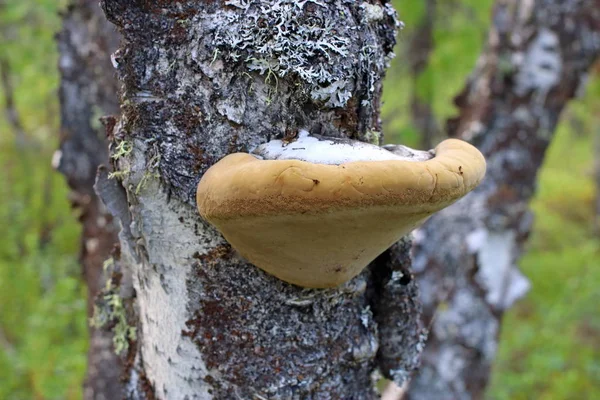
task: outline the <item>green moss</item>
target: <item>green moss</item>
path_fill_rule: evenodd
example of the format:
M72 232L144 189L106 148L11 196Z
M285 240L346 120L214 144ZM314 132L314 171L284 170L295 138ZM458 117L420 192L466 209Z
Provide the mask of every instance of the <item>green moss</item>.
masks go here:
M155 149L151 150L156 154L148 161L148 165L142 177L138 183L135 188L135 193L137 196L140 192L146 185L151 178L160 179L160 175L158 169L160 162L160 153Z
M109 277L106 282L105 286L99 295L95 303L93 315L89 322L91 326L100 329L109 329L113 334L113 344L115 353L119 355L129 349L129 343L136 340L136 327L128 325L127 316L127 311L123 300L119 294L119 287L113 284L114 280L112 278L115 271L115 262L112 257L104 262L103 267L105 275Z
M121 180L128 176L131 171L129 169L125 169L127 170L113 171L108 174L108 178L111 179L117 179Z
M108 326L113 325L110 329L113 334L113 344L115 353L119 355L129 349L129 343L136 340L136 328L127 323L126 311L123 303L123 299L116 293L106 293L102 297L101 305L96 304L94 307L94 312L93 316L90 320L90 326L105 330Z
M117 144L113 150L111 156L112 159L117 160L122 157L126 157L126 156L130 155L133 149L133 145L131 142L124 140L117 142Z

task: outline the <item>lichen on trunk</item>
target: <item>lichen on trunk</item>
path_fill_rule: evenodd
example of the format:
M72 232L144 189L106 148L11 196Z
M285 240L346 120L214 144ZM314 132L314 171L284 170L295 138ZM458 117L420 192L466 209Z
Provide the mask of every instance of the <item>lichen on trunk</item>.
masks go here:
M249 398L294 399L327 398L363 399L376 398L374 380L377 370L401 383L416 366L423 340L416 286L410 275L407 243L397 247L393 256L384 254L359 276L335 289L311 290L289 285L245 262L224 240L217 231L200 219L195 207L195 191L201 176L211 165L228 153L248 150L271 139L295 134L301 129L331 137L348 137L373 142L381 142L379 112L382 78L392 51L397 24L395 13L388 2L324 1L232 1L133 2L122 0L105 0L101 3L109 20L118 26L125 40L112 59L122 84L122 117L113 130L112 152L117 170L112 179L119 179L127 197L117 209L130 211L123 218L121 263L133 273L138 333L134 366L129 375L129 396L133 398ZM107 181L99 180L100 192Z

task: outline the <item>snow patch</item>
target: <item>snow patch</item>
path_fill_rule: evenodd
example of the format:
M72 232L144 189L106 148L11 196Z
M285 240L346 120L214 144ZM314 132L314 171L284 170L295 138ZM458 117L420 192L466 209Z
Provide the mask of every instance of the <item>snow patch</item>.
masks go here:
M301 130L296 139L288 141L284 140L273 140L257 147L251 153L268 160L299 160L314 163L333 165L338 165L350 162L361 161L389 161L394 160L417 161L424 161L433 158L432 152L415 150L402 146L403 150L398 150L396 145L393 152L385 148L362 142L343 139L325 138L315 135L311 135L305 130Z

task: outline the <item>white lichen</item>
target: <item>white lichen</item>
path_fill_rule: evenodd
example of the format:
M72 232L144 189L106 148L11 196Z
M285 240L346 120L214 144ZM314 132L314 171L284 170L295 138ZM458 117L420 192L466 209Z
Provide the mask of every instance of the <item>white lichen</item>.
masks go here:
M346 88L351 87L350 86L347 80L343 79L334 82L326 87L319 87L311 91L311 98L318 100L325 101L325 106L329 107L333 107L345 104L352 96L352 92Z
M355 68L355 64L360 64L360 68L369 69L369 63L377 62L383 64L379 57L373 57L367 44L363 53L354 51L350 41L352 25L357 23L351 15L342 10L340 18L329 18L327 6L324 2L314 0L294 1L290 0L268 1L230 0L225 4L245 11L228 10L222 14L212 43L227 62L244 63L249 71L255 71L263 75L274 74L281 79L292 74L305 83L311 96L315 100L324 102L327 107L344 107L355 89L355 81L347 79L348 71ZM363 13L363 24L372 23L390 17L390 10L386 7L376 6L366 3L361 6ZM317 8L323 13L307 11L309 5Z
M366 328L368 328L372 322L372 313L369 306L366 306L362 311L360 317L362 325Z
M376 21L382 20L385 16L385 11L383 7L376 4L364 3L360 5L363 11L365 20L369 23Z
M397 271L393 271L391 275L390 282L389 284L396 283L400 281L404 276L404 273L401 271L395 270Z

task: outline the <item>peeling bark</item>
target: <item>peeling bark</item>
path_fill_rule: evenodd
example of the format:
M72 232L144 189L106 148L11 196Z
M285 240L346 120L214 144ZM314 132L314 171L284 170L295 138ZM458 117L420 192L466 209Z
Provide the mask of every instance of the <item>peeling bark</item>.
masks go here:
M93 186L98 165L108 163L108 147L99 118L104 115L118 113L117 82L110 64L110 52L117 48L119 38L117 32L106 20L95 0L77 0L64 13L62 30L57 37L59 52L61 119L61 143L53 158L53 166L64 174L71 189L70 199L73 206L80 210L80 221L83 226L80 259L88 291L88 316L92 317L94 300L108 278L103 275L103 262L108 259L117 239L118 227L94 192ZM90 346L88 352L88 368L84 391L84 399L117 399L122 397L123 390L120 378L122 366L113 349L112 334L95 328L90 328Z
M128 394L129 398L250 399L376 399L374 380L377 368L401 385L415 367L424 341L416 284L409 274L408 242L404 241L377 260L359 276L336 289L308 290L284 283L243 261L213 228L200 219L195 207L195 190L201 175L215 162L230 152L246 151L273 138L282 138L304 129L330 137L349 137L381 143L379 114L382 78L395 42L396 15L387 1L372 3L343 0L267 1L232 0L223 2L103 0L102 5L109 20L119 27L125 41L113 59L123 86L121 104L124 112L115 129L111 145L125 201L111 206L121 211L121 265L132 272L135 296L126 300L136 305L130 323L137 326L137 342L132 344L134 365L128 372ZM97 182L98 191L105 192L110 182L103 178Z
M534 221L527 204L534 193L536 176L563 109L585 83L588 70L600 52L600 0L542 0L532 1L503 0L496 3L488 44L464 90L455 100L461 115L448 122L449 134L473 142L486 156L488 164L487 177L481 186L461 201L433 216L415 235L413 268L420 286L426 324L432 326L419 374L413 378L407 399L482 399L496 351L502 313L529 290L529 282L515 266Z

